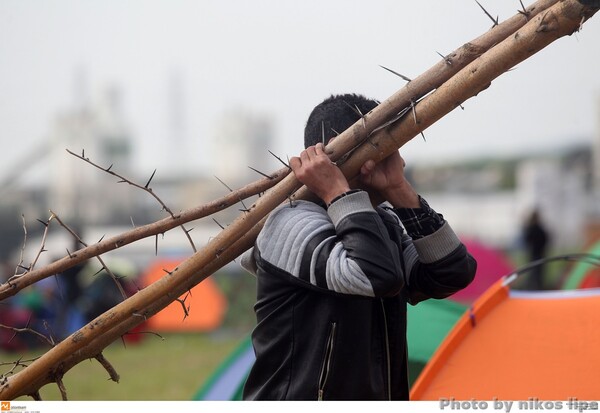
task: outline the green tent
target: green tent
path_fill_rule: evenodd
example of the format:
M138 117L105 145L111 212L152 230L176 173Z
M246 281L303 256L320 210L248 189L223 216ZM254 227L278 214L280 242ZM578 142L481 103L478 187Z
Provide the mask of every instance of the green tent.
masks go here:
M435 300L431 299L422 302L415 306L408 306L408 319L407 334L409 361L409 381L411 385L416 379L428 361L439 345L460 317L467 310L467 305L462 304L451 300Z
M562 288L566 290L571 290L583 288L587 288L600 287L600 271L598 268L598 263L582 260L576 263L567 275L564 280ZM600 240L587 249L586 253L593 257L600 257Z

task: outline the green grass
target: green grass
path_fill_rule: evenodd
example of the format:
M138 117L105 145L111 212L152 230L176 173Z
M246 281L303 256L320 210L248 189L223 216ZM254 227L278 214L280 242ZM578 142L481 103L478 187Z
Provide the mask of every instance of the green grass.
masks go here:
M85 360L66 373L63 380L69 400L190 400L217 367L242 340L244 335L222 334L189 333L163 335L163 339L154 335L147 335L141 343L124 345L117 341L102 352L120 375L119 384L109 380L108 374L96 360ZM43 400L62 400L56 384L48 384L39 391ZM41 353L20 354L0 352L0 362L16 361L21 355L25 361ZM32 400L27 397L21 397L16 400ZM5 364L0 372L8 370Z

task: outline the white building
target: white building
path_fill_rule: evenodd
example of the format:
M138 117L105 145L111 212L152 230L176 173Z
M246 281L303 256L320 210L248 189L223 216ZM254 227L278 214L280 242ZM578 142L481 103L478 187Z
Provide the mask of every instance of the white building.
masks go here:
M259 115L240 109L236 109L224 113L216 123L212 139L212 149L211 172L229 186L236 186L262 178L257 173L252 171L249 166L267 174L283 166L269 153L273 146L273 121L267 116Z
M131 190L126 184L117 184L118 179L110 176L106 173L69 154L67 149L79 155L83 155L99 166L107 168L113 165L114 170L124 176L128 176L132 152L131 138L120 108L120 93L115 87L107 90L97 103L90 108L82 107L58 116L50 133L50 141L48 200L49 208L63 219L81 224L88 222L109 221L117 211L130 211L132 203Z

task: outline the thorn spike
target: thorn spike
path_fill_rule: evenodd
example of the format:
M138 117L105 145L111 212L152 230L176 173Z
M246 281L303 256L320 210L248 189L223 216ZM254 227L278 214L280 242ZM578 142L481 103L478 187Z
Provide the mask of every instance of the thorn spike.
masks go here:
M498 24L499 17L497 16L495 20L489 12L476 0L475 1L487 16L491 19L494 24L493 23L493 27L497 26Z
M381 65L378 65L382 68L400 77L404 80L410 83L411 79L395 71Z
M152 174L147 182L144 187L144 188L148 189L149 186L157 170L155 168Z

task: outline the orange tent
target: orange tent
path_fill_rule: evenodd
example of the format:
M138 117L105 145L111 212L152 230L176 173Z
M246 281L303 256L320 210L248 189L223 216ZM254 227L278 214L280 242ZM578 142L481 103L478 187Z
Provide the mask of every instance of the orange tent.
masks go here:
M549 400L566 400L573 397L582 400L600 400L600 385L598 380L600 369L600 289L565 291L514 291L510 289L510 278L503 278L487 290L460 319L434 354L413 386L411 393L411 400L469 399L486 400L500 399L511 400L529 400L533 398Z
M185 307L189 308L188 316L184 317L182 303L175 301L148 320L148 328L154 331L172 332L177 331L210 331L220 326L223 320L227 305L225 298L212 279L208 278L195 287L186 295L179 298L185 299ZM174 259L160 259L152 263L141 275L144 286L149 285L164 276L166 272L174 270L181 261Z

